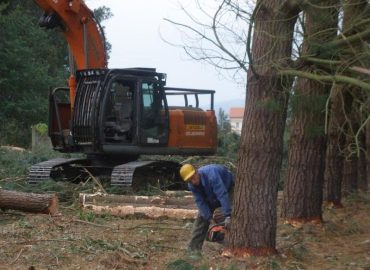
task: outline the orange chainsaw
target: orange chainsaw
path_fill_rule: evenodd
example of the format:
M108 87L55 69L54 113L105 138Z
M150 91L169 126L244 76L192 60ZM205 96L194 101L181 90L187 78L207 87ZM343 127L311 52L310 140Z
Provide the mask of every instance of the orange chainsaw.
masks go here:
M223 243L225 236L226 230L224 221L220 223L214 224L209 226L209 228L207 232L206 240L210 242L212 242Z

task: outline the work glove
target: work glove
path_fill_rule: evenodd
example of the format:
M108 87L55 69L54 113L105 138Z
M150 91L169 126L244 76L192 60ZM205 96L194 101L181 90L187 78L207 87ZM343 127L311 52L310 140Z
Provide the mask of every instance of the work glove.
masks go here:
M224 222L225 226L224 224L226 230L230 230L231 226L231 218L230 217L226 217Z

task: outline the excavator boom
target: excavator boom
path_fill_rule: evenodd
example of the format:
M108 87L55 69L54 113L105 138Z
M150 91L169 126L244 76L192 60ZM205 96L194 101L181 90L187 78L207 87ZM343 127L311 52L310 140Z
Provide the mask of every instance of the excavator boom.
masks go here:
M78 70L92 68L107 68L107 57L105 49L105 42L103 32L96 21L92 12L85 4L83 0L34 0L44 11L44 15L40 19L40 26L50 28L60 27L71 50Z

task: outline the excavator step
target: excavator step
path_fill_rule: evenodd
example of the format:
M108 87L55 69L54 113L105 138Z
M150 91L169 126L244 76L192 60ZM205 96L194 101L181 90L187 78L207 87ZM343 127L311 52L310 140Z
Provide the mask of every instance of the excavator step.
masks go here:
M28 175L27 180L29 184L35 184L48 180L52 177L51 175L52 171L58 168L58 167L62 167L74 163L79 163L86 160L87 159L73 158L69 159L63 158L56 158L54 159L42 162L36 164L31 167Z

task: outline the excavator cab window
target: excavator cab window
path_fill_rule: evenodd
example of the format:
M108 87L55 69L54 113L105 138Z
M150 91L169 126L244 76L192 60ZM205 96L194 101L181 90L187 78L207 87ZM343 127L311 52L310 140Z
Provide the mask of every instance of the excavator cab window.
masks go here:
M168 136L168 111L167 106L164 95L163 88L158 82L142 82L141 86L142 94L141 125L140 134L141 132L141 144L153 144L162 145L167 144Z
M134 97L134 93L136 86L136 82L129 80L114 80L110 85L109 89L106 109L105 116L104 128L105 142L131 142L133 135L133 117Z

